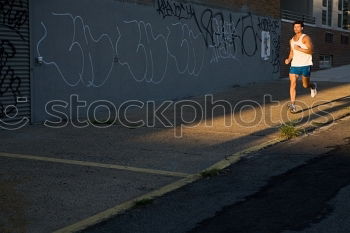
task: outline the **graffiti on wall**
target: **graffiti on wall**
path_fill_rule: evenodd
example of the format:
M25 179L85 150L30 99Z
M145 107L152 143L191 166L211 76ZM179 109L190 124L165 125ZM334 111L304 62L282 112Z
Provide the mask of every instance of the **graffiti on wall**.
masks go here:
M213 49L215 52L214 60L218 63L219 59L235 58L239 55L243 56L252 57L256 55L261 39L257 29L254 24L252 15L248 14L236 17L230 14L225 18L225 16L222 12L214 13L211 9L207 9L201 13L199 30L204 34L205 43L208 47Z
M14 31L24 40L24 36L20 33L20 28L27 22L28 18L28 13L22 0L15 1L11 0L2 0L0 3L0 23L1 25L9 28Z
M165 77L169 64L169 60L167 39L170 33L164 34L154 32L152 24L141 21L132 20L123 22L131 30L125 31L120 31L123 29L119 29L120 36L117 42L117 54L120 64L127 67L131 75L134 80L140 82L144 81L157 84L161 82Z
M55 67L60 76L67 85L73 87L82 84L88 87L102 87L109 78L114 67L114 59L115 55L114 50L114 44L111 37L107 34L103 34L95 36L92 34L90 26L85 23L83 18L79 16L74 16L68 13L62 14L52 13L52 15L57 17L59 21L67 20L72 29L70 34L68 31L63 37L57 38L62 46L60 50L61 61L55 57L50 58L53 60L47 60L44 56L43 63L47 65L51 65ZM37 44L37 52L39 57L42 57L40 50L41 43L48 38L48 30L44 23L41 23L44 32L42 37ZM75 66L72 73L72 69L70 66L69 71L64 69L64 63L69 63L74 62ZM101 63L98 55L102 50L105 61ZM50 38L51 41L56 38Z
M204 64L204 52L202 48L194 46L201 40L201 34L196 34L185 24L175 24L168 26L166 34L158 34L154 33L152 24L134 20L123 22L128 25L128 30L124 32L120 33L120 37L117 44L117 55L120 59L120 65L126 65L135 81L144 81L158 84L162 82L166 76L168 69L171 65L175 65L176 69L179 74L186 74L190 76L199 76ZM134 40L130 38L134 38L135 32L137 36ZM129 28L133 26L133 31Z
M56 39L60 41L62 48L58 57L51 56L50 60L46 58L41 51L42 44L48 40L48 30L46 25L42 21L43 35L37 44L37 53L39 57L43 57L43 64L54 66L59 75L67 85L73 87L81 84L88 87L102 87L111 76L111 72L115 68L116 64L127 67L131 77L138 82L146 82L158 84L164 80L170 63L175 65L178 73L193 76L198 76L203 67L204 61L204 52L202 48L198 48L194 46L201 38L201 34L196 34L185 24L175 24L168 26L166 34L155 33L152 24L141 21L122 21L120 26L116 25L114 34L118 36L114 44L112 40L113 36L107 33L95 36L91 34L93 30L84 20L81 16L74 16L68 13L60 14L52 12L52 16L59 17L61 22L66 18L69 22L72 28L71 33L67 32L65 34L66 39L62 40L62 36L58 38L54 36L49 39L51 42ZM75 72L72 72L72 67L65 67L64 63L70 63L75 62ZM104 59L100 59L98 52L103 55ZM180 58L178 51L182 51ZM100 70L99 74L97 71L98 67ZM178 35L181 35L180 41Z
M274 68L274 73L279 72L279 35L278 31L280 26L278 20L272 20L271 18L263 17L257 17L258 22L254 22L254 17L249 13L242 15L227 13L226 14L220 11L213 12L215 11L209 8L197 13L190 3L179 3L172 0L158 0L156 3L156 7L158 14L162 16L162 18L172 18L180 20L192 20L201 34L206 47L211 49L213 55L210 62L218 62L222 59L233 59L237 60L237 52L241 55L251 57L256 55L258 51L259 45L265 43L262 40L262 31L271 32L271 36L274 38L272 42L273 46L273 58L271 62ZM265 48L269 48L269 46L265 46Z
M164 18L169 17L174 17L179 20L184 19L191 19L195 14L194 9L191 4L165 0L157 0L156 3L156 9L159 15L160 15Z
M21 96L20 88L21 84L21 80L16 73L15 69L12 65L12 59L16 58L17 51L16 47L11 39L0 38L0 97L3 101L0 100L0 119L10 114L16 110L10 106L17 106L17 97ZM0 28L5 28L10 31L8 34L18 38L16 39L26 41L25 35L22 34L20 30L28 19L28 14L22 1L14 1L6 0L0 2Z
M229 59L240 64L241 57L252 58L259 58L270 63L275 73L279 72L279 22L270 18L253 16L249 13L234 13L206 8L195 7L191 4L168 0L156 0L155 11L164 20L160 29L159 21L153 22L148 19L128 19L116 20L115 26L108 31L96 33L92 24L88 25L82 16L76 16L70 13L52 13L51 16L59 19L55 20L65 27L64 36L58 36L57 28L42 21L43 34L37 44L37 55L44 58L43 63L54 67L61 78L67 85L72 86L82 85L88 87L102 87L112 76L112 71L125 68L133 81L157 84L162 82L174 72L189 77L198 77L206 66ZM47 54L46 47L51 44L58 38L57 44L61 44L60 54ZM75 67L69 66L71 62L76 63ZM264 54L259 52L264 48Z
M272 64L273 68L273 73L278 73L280 69L280 52L279 54L280 48L280 32L279 34L280 29L280 25L278 21L277 20L273 20L270 18L263 18L259 17L258 20L258 26L261 31L266 31L270 32L271 37L270 38L272 39L271 44L271 56L270 63Z

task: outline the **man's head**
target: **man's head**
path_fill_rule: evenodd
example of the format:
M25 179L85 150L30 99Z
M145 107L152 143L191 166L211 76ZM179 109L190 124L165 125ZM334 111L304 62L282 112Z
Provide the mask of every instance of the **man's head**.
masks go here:
M303 21L295 21L293 24L294 31L297 35L297 33L301 33L303 30L304 25Z

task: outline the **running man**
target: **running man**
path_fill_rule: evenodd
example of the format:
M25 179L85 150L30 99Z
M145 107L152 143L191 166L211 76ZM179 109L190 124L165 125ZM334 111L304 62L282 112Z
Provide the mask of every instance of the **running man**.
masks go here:
M303 31L304 23L301 21L297 21L293 23L293 25L295 34L290 41L290 51L289 56L284 63L288 65L291 61L290 73L289 71L290 85L290 98L291 102L289 106L290 113L295 113L297 112L295 104L296 94L296 90L297 80L299 76L303 76L302 77L303 88L310 88L311 92L311 97L315 97L317 93L317 87L316 83L310 83L311 66L313 65L312 58L313 49L313 45L311 39L308 35L302 33Z

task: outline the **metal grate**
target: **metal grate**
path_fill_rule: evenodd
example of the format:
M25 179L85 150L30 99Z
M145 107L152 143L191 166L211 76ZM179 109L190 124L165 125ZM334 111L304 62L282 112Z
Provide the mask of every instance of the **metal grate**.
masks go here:
M1 0L0 3L0 119L3 121L11 121L20 119L27 116L30 119L31 108L30 103L30 62L29 27L29 13L28 0Z

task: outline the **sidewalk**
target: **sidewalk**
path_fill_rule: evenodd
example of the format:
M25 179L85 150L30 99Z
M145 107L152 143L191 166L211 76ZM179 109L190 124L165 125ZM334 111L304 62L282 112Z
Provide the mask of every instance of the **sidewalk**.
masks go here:
M189 108L181 114L172 110L165 112L166 117L177 124L175 128L167 128L158 122L155 127L126 127L119 124L106 128L90 127L79 129L69 126L59 129L53 129L40 125L32 125L16 131L0 130L0 171L0 199L3 219L7 219L8 228L19 232L50 232L60 229L64 229L57 232L69 232L87 227L130 207L138 197L157 196L182 186L199 178L198 173L214 165L225 167L229 161L233 162L248 151L252 151L277 142L280 138L279 126L284 122L295 121L296 126L309 130L350 114L350 83L326 82L318 82L319 94L313 100L308 90L298 88L298 99L301 103L298 114L288 114L286 106L289 99L288 81L281 80L267 83L258 83L243 87L235 87L213 95L215 100L224 100L237 107L233 115L231 127L225 124L230 117L220 108L215 109L211 127L201 121L196 121L189 125L180 125L183 120L192 121L195 112ZM204 107L204 96L190 98ZM272 103L264 103L264 97L268 93L272 98ZM147 117L141 112L132 119L142 119ZM257 108L244 107L250 103Z
M312 75L312 79L316 81L323 81L342 82L349 82L350 80L350 65L344 65L346 66L342 66L334 68L323 70L318 71L313 73Z

